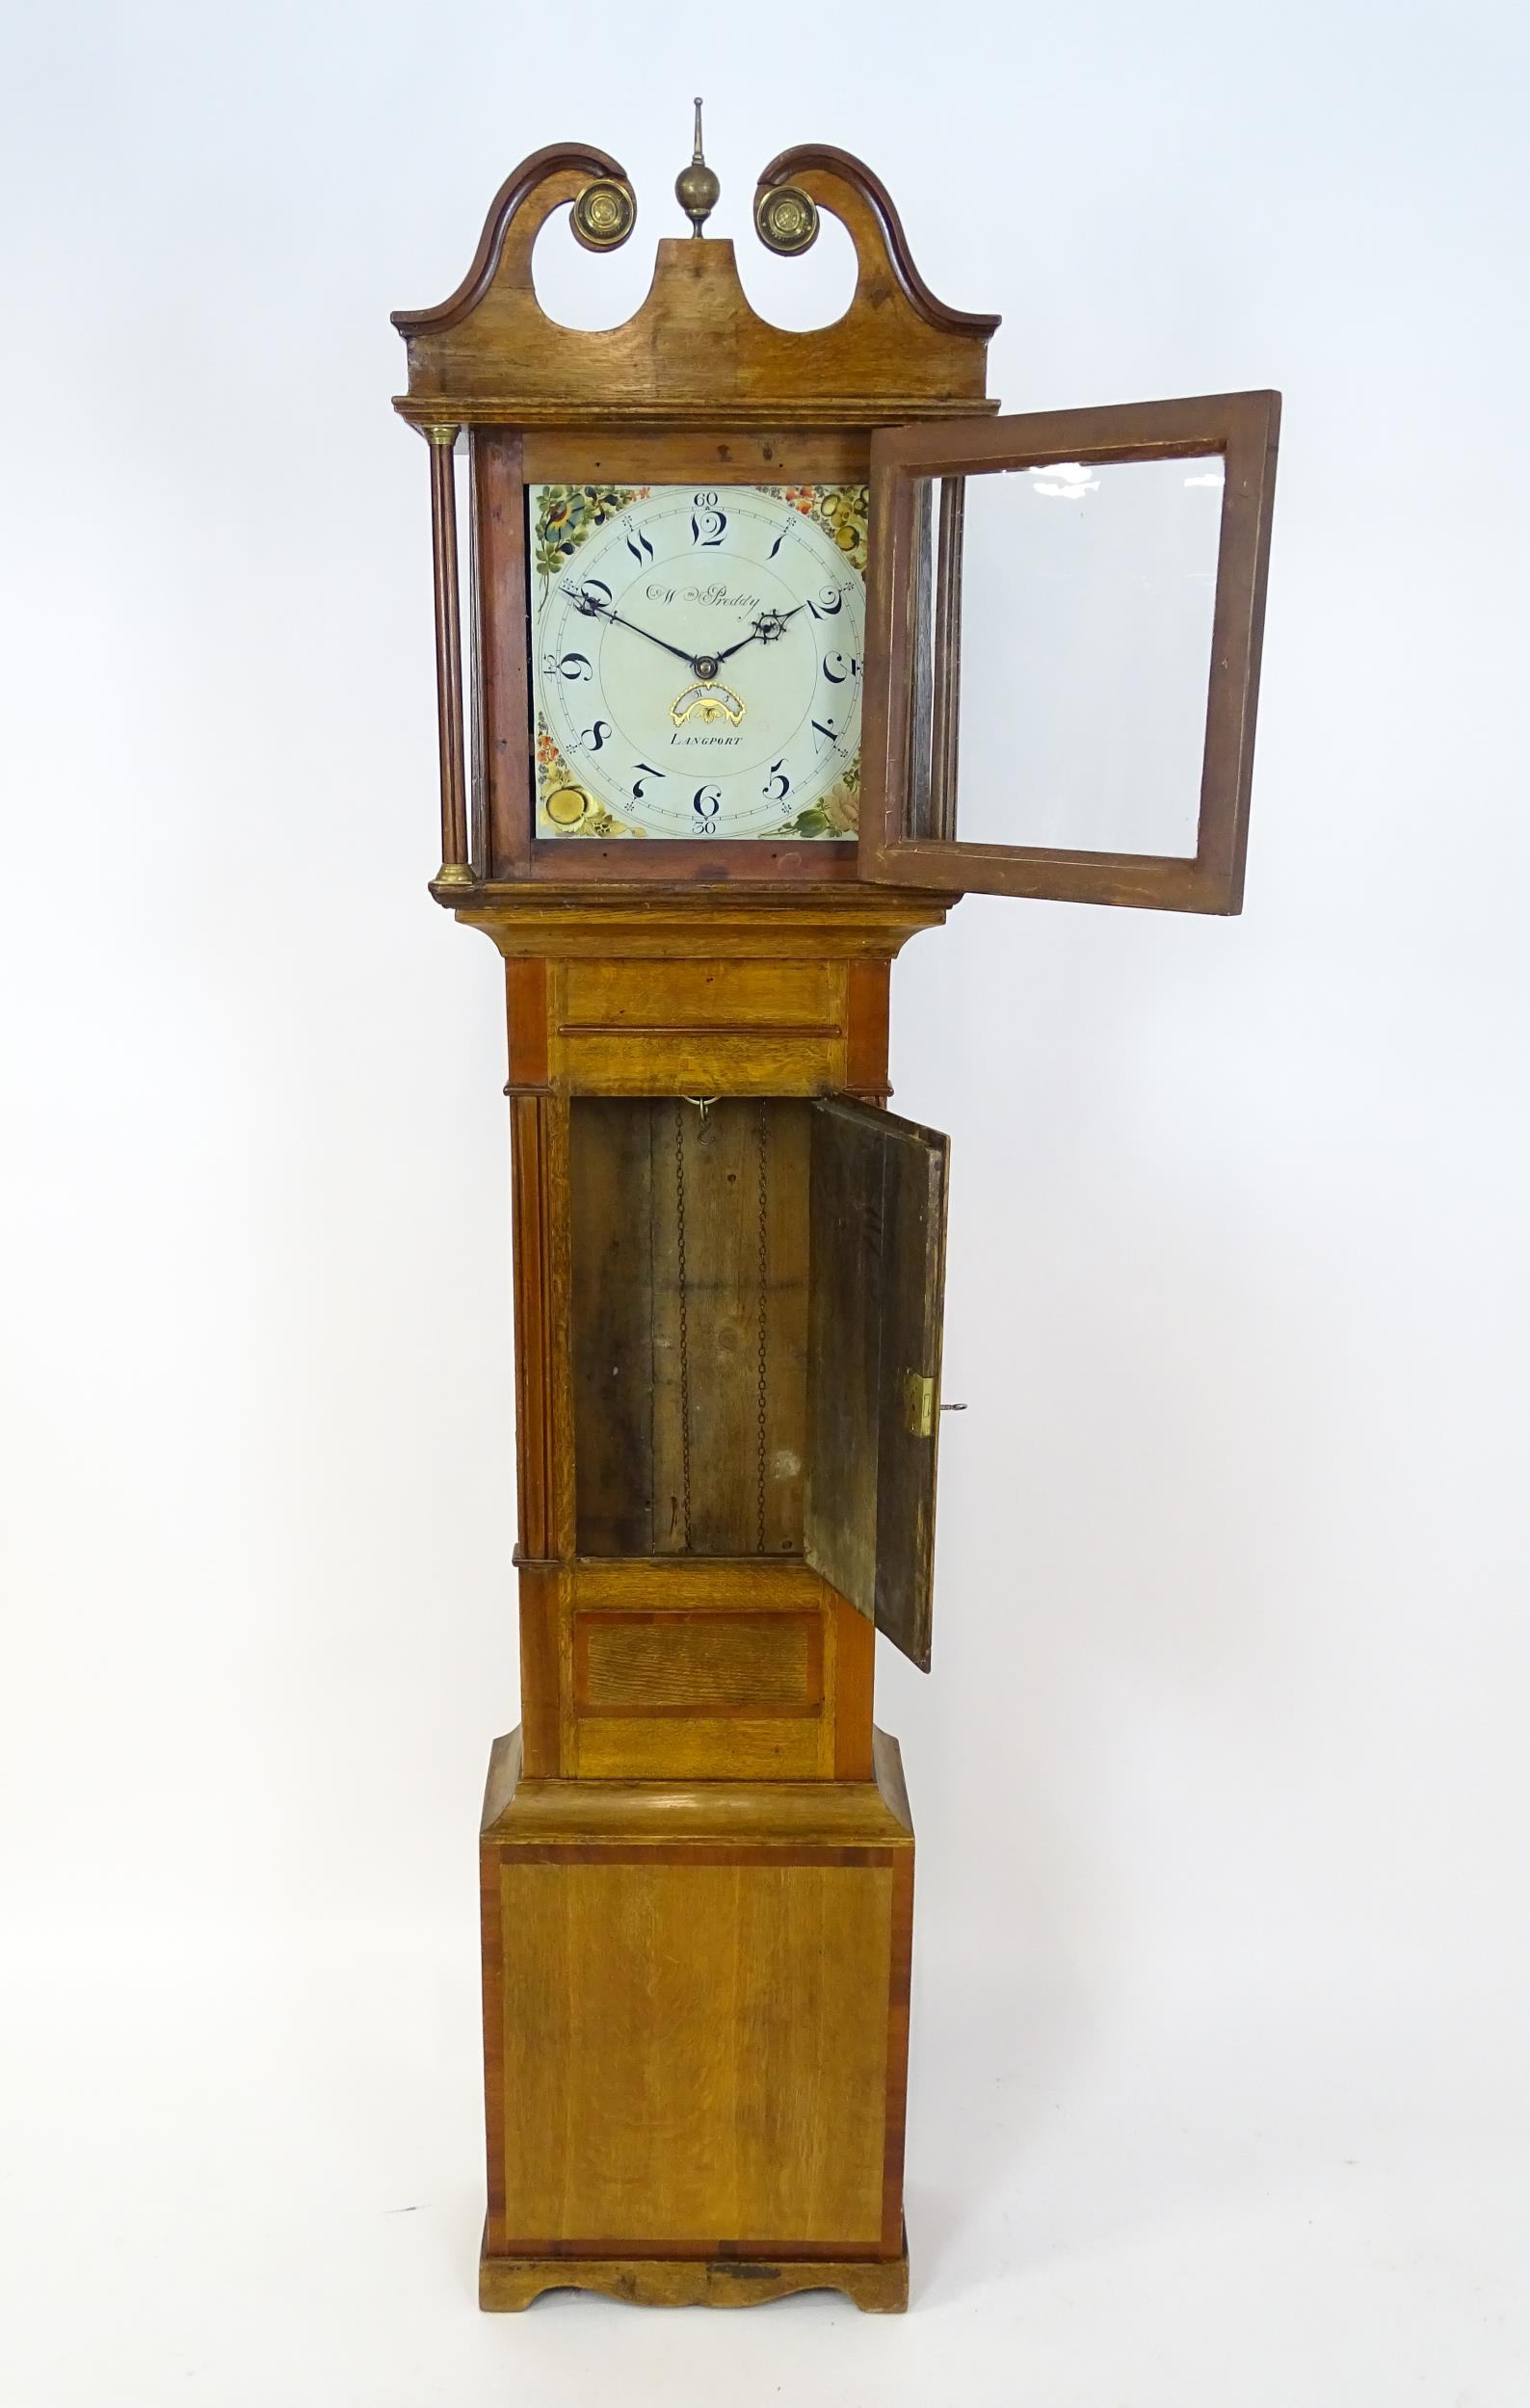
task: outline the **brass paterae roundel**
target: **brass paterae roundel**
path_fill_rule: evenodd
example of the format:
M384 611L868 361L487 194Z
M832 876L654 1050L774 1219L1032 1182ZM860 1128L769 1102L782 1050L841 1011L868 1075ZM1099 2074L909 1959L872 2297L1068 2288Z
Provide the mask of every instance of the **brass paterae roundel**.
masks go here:
M763 243L775 251L790 255L806 250L816 239L819 228L819 213L812 198L798 188L783 186L762 189L757 197L754 211L756 229Z
M636 216L635 198L630 186L611 178L599 178L585 186L576 198L571 213L571 225L576 238L586 249L598 251L612 249L621 245L632 231Z
M556 789L545 797L543 806L549 820L559 827L572 827L578 824L593 808L591 798L584 790L571 785Z

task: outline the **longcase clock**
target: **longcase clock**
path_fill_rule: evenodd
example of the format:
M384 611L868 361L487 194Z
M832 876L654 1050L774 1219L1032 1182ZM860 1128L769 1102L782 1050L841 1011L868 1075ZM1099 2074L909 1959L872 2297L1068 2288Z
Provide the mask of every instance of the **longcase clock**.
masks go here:
M569 2284L646 2303L747 2304L824 2285L883 2312L907 2305L903 2159L914 1840L897 1743L873 1725L874 1634L930 1665L947 1141L887 1110L888 976L899 948L967 890L1228 913L1240 907L1278 406L1268 392L1002 418L984 393L991 318L948 309L918 275L889 195L859 161L824 146L784 152L759 179L753 224L777 251L805 250L828 210L850 230L859 274L847 314L811 334L775 328L747 304L729 244L703 232L716 193L697 144L676 189L692 232L661 241L650 294L627 325L594 333L552 325L533 290L532 247L555 211L596 251L628 239L636 199L615 159L566 145L528 158L496 195L467 277L439 307L396 314L409 367L399 411L430 444L442 809L436 901L489 936L505 960L513 1177L521 1725L493 1746L481 1832L488 2180L480 2298L503 2309Z

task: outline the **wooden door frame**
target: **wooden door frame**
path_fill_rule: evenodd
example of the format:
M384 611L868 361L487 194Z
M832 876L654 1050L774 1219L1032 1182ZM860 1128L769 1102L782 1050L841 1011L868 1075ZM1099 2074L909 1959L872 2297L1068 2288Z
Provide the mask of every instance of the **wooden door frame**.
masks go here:
M1258 391L905 427L879 432L872 438L866 665L862 711L861 877L882 883L1228 914L1241 909L1279 408L1278 393ZM918 663L916 515L923 482L1042 465L1063 458L1092 464L1217 455L1226 462L1197 852L1182 858L965 842L906 833L911 746L908 698ZM946 546L936 569L936 627L952 625L959 577L954 548ZM955 659L932 663L933 689L954 694Z

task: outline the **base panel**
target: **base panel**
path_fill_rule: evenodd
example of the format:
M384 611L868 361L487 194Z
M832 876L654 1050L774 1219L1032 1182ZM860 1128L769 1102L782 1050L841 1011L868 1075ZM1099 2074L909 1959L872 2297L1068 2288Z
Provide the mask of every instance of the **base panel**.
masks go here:
M865 2313L895 2314L906 2311L910 2295L907 2239L897 2259L868 2261L833 2260L743 2261L682 2259L496 2258L481 2254L479 2300L484 2311L522 2312L544 2291L559 2289L588 2290L636 2306L741 2308L761 2304L794 2293L824 2289L840 2290Z

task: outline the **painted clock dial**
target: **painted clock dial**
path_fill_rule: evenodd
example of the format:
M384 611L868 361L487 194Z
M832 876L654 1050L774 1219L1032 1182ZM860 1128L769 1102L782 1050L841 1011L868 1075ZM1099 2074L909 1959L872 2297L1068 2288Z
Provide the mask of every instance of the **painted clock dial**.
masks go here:
M856 834L864 623L865 487L691 485L644 488L536 485L528 487L531 668L535 725L537 836L831 840Z

